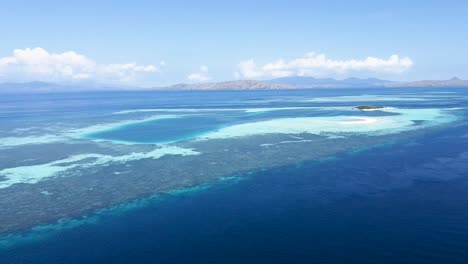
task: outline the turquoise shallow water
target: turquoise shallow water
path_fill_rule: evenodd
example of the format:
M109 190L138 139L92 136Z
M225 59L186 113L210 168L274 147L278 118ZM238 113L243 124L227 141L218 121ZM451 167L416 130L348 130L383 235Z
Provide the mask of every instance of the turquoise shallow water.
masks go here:
M202 133L215 130L221 127L222 123L214 118L204 117L181 117L179 118L172 118L150 121L134 124L125 125L107 130L91 133L85 136L94 139L111 140L132 142L139 143L162 143L178 141L194 138Z
M406 96L401 90L356 90L180 93L153 94L129 93L125 97L102 94L72 95L42 95L37 98L22 98L23 104L11 98L11 107L1 106L3 144L0 159L1 169L11 169L43 164L56 164L60 160L59 167L74 166L61 174L52 175L35 183L19 183L0 189L0 228L27 219L31 221L54 215L54 211L69 214L69 220L58 223L51 219L44 228L20 230L9 236L9 246L0 250L0 259L7 263L304 263L465 263L468 258L467 192L468 180L468 125L466 119L466 91L453 89L455 98L434 97L434 89L417 91L419 100L397 100ZM340 115L397 120L398 129L411 120L410 129L388 134L369 134L369 128L346 128L349 134L340 139L318 134L308 126L309 133L291 134L291 118L320 118L320 130L324 128L323 120L332 120ZM358 112L350 110L357 102L341 99L330 102L329 97L366 94L363 100L373 94L393 99L383 104L399 109L422 109L415 112L405 112L406 116L393 112ZM288 133L195 141L189 140L230 127L230 133L259 132L251 127L273 119L289 121L269 129L287 129ZM145 112L114 114L121 111L159 108L218 108L212 112ZM152 145L117 144L119 141L143 143L182 140L181 144L155 153ZM331 107L335 108L256 111L222 109L283 108L287 107ZM85 206L101 208L101 213L85 212L73 215L72 210L80 210ZM158 115L173 115L177 118L138 122ZM216 173L230 170L231 180L218 180ZM339 147L344 150L318 157L313 156ZM95 155L73 160L66 157L88 153ZM43 142L27 143L26 137L36 139L45 135ZM302 102L325 96L327 102ZM113 207L104 206L118 199L122 202ZM181 156L188 148L199 153ZM430 109L450 109L447 115ZM166 186L163 192L153 196L160 186ZM13 175L0 176L0 183ZM90 130L99 141L90 140ZM240 172L239 168L256 168ZM244 124L241 130L231 128ZM133 198L135 193L140 193L137 201ZM80 214L89 215L81 221ZM183 183L192 187L179 188Z

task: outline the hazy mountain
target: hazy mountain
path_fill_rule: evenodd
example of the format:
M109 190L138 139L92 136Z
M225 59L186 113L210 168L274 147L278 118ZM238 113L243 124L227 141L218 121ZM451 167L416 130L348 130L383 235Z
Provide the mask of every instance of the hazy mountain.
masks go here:
M395 83L391 81L372 78L368 78L364 79L358 78L350 78L339 80L331 78L324 78L302 77L284 77L265 81L269 83L276 84L290 85L305 88L314 88L318 87L322 88L327 87L343 88L348 87L381 87Z
M462 80L457 77L453 77L452 79L446 80L426 80L410 82L394 83L386 86L389 87L468 87L468 80Z
M59 83L37 82L13 83L0 83L0 93L43 92L70 92L85 91L140 90L263 90L296 89L321 88L367 88L372 87L379 88L392 87L390 88L401 87L468 87L468 80L462 80L455 77L449 80L428 80L409 82L396 82L372 78L363 79L359 78L349 78L340 80L329 78L322 79L310 77L284 77L265 81L247 80L240 80L220 82L185 84L179 84L163 87L146 88L126 86L120 86L104 85L96 83Z
M45 92L66 92L89 91L119 90L124 90L139 89L134 87L116 86L87 82L88 83L60 83L38 82L29 82L17 83L9 82L7 83L0 83L0 92L13 93L36 92L40 93Z
M398 82L373 78L348 78L339 80L331 78L296 77L295 77L283 77L285 78L280 78L262 81L249 80L245 80L221 82L202 83L190 84L179 84L167 87L158 88L158 89L173 90L251 90L274 89L296 89L319 88L368 88L373 87L377 88L394 87L468 87L468 81L459 79L455 77L449 80L416 81L414 82Z
M237 80L235 81L216 82L206 83L184 84L178 84L166 87L157 88L155 89L174 90L255 90L278 89L293 89L298 88L292 85L282 84L276 84L258 81L252 80Z
M0 91L3 92L31 92L36 91L40 92L53 91L57 89L63 89L64 87L60 85L51 83L41 82L26 82L24 83L1 83L0 86Z
M335 88L358 87L381 87L395 83L391 81L370 78L366 79L352 78L341 80L332 79L332 78L321 79L310 77L285 77L275 79L262 81L250 80L244 80L220 82L185 84L179 84L171 86L158 88L156 89L173 90L250 90L273 89L293 89L316 88Z

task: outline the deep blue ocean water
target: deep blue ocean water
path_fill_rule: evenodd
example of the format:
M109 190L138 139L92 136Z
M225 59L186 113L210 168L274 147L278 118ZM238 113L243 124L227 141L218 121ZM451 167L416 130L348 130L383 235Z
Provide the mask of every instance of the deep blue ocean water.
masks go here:
M447 128L434 129L384 145L360 151L339 154L330 159L305 161L275 168L270 168L247 175L239 181L225 181L199 191L176 195L166 194L160 201L114 216L104 217L97 223L60 231L46 238L0 251L0 263L468 263L468 162L468 158L462 155L468 151L468 124L462 121ZM283 98L281 92L271 92L224 93L219 92L203 93L204 102L199 102L196 96L184 96L176 93L139 100L141 93L123 97L119 94L100 95L86 94L74 98L75 104L61 105L61 95L40 95L44 98L25 98L22 105L0 107L2 120L12 123L35 122L45 119L61 119L65 113L75 116L89 118L113 111L136 108L169 107L199 104L198 107L223 107L222 101L230 97L231 105L247 106L246 102L258 100ZM205 120L201 117L188 121L186 130L181 131L168 125L163 135L170 135L173 129L182 137L224 124ZM428 106L466 107L464 99L424 101L417 104ZM372 90L332 90L315 92L325 96L333 96L377 92ZM134 140L136 128L126 127L120 136L117 131L109 132L118 139ZM289 91L287 96L300 96L313 92ZM379 94L399 95L401 90L378 91ZM410 102L392 102L384 105L412 106ZM146 141L144 134L135 141ZM284 102L282 106L302 104ZM149 135L147 140L154 141L154 136ZM156 140L173 139L164 136ZM152 130L152 124L148 123L146 128ZM34 115L40 111L48 115ZM455 90L464 96L467 92Z

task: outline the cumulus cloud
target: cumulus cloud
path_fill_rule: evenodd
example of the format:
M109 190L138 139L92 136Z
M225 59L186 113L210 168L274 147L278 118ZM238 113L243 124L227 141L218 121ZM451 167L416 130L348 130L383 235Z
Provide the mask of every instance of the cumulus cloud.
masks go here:
M401 73L411 68L413 64L412 60L408 57L401 57L398 55L393 55L386 59L372 57L368 57L362 60L335 60L327 58L325 54L317 54L312 52L305 55L305 56L287 61L280 59L276 61L259 66L256 63L253 59L242 61L238 64L238 70L235 75L239 78L264 78L271 77L275 78L293 76L314 76L343 75L362 72L371 73Z
M124 81L129 81L133 80L140 74L145 73L158 72L159 70L158 66L150 65L144 66L138 65L134 63L129 63L127 64L114 64L102 65L99 73L104 77L110 79L114 79Z
M152 65L137 65L136 63L118 64L100 64L85 56L72 51L60 53L51 53L44 49L38 47L36 48L14 49L12 56L0 58L0 80L5 81L73 81L82 80L105 81L131 81L143 74L153 73L159 71L159 67Z
M198 72L194 73L191 74L187 76L188 79L192 81L207 81L211 79L211 78L208 74L208 67L206 66L201 66Z

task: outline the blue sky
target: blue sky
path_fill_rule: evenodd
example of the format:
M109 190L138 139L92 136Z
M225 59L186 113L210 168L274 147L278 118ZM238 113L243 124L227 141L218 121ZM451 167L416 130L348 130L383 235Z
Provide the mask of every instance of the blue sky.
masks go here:
M468 2L463 1L241 1L29 1L4 1L0 9L0 81L27 81L31 80L119 82L147 86L187 82L229 80L239 78L269 79L273 77L298 75L342 78L351 76L388 78L393 80L446 79L456 76L468 79ZM389 57L394 54L399 57L392 62ZM368 56L377 59L365 61ZM38 47L42 49L25 51ZM21 51L14 56L14 50ZM84 60L75 65L77 60Z

